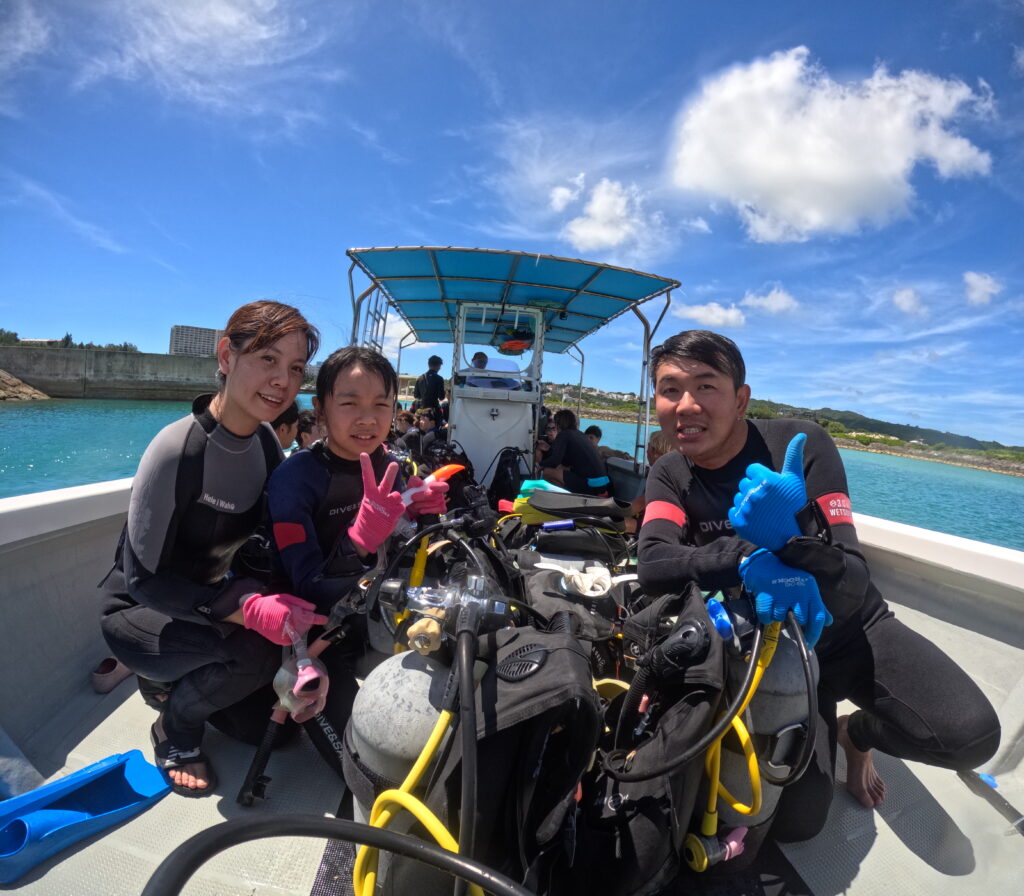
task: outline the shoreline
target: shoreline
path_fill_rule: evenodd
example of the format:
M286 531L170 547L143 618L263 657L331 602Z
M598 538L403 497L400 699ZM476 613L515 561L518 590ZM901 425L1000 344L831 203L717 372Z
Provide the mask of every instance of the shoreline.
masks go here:
M996 458L985 458L962 454L953 451L943 452L927 448L911 448L888 446L877 443L866 446L855 440L832 436L833 440L838 448L898 456L1012 476L1024 479L1024 463ZM582 408L581 416L602 422L635 423L637 415L626 412L602 411L599 416ZM657 421L652 421L652 426L657 427ZM568 407L575 412L575 406ZM560 406L548 406L554 409Z

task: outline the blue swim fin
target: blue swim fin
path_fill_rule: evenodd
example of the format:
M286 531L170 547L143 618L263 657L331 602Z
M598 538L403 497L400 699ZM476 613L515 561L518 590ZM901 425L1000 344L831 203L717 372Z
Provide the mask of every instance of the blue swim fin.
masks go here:
M149 807L169 792L171 788L161 772L147 761L138 749L126 753L113 755L76 772L0 803L0 884L7 884L16 880L37 864L70 845L99 831L116 824Z

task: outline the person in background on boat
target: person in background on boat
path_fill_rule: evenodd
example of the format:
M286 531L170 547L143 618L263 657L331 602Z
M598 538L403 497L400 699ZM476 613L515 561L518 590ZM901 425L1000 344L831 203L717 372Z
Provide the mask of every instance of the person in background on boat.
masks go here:
M417 413L415 428L410 431L396 442L396 447L409 452L415 459L423 458L430 447L437 441L444 441L446 437L444 430L438 428L435 411L426 409Z
M444 512L447 482L431 483L428 489L414 496L408 509L402 502L403 481L397 465L382 445L389 432L398 391L398 377L389 361L381 353L366 347L346 347L334 352L319 368L314 406L327 435L309 450L292 456L276 470L267 489L274 540L283 569L297 594L327 615L337 606L351 617L352 633L320 655L331 675L326 714L338 733L343 731L356 691L355 667L365 648L365 607L357 585L360 578L377 563L377 551L393 533L401 518ZM409 488L424 484L419 477L409 477Z
M293 402L290 406L283 411L279 416L272 421L271 425L283 450L289 449L295 441L298 429L299 411L297 402Z
M433 355L428 358L428 369L417 380L414 386L415 410L431 409L435 411L438 409L440 400L446 396L444 379L440 376L438 372L442 365L442 360L439 356Z
M659 459L674 448L670 436L660 428L651 432L646 449L647 471L649 471ZM630 502L631 514L625 521L626 532L634 533L638 531L646 506L646 495L642 492ZM644 486L646 485L647 475L644 479Z
M535 460L539 465L550 453L551 447L557 437L558 431L556 425L551 417L547 417L543 427L543 435L538 438L535 444Z
M678 333L653 352L651 367L660 427L673 437L675 450L660 459L649 474L638 556L640 583L648 594L666 593L693 579L703 590L738 590L741 584L758 597L757 610L760 621L782 620L789 605L783 595L771 594L771 583L781 576L800 587L786 588L802 601L809 644L815 646L820 667L818 699L828 743L818 742L816 759L803 777L784 790L772 834L779 840L807 839L823 826L831 799L836 745L843 746L847 761L847 789L866 808L880 805L886 790L872 763L872 750L955 770L973 769L988 760L998 747L1001 725L982 691L939 648L897 620L874 584L857 540L842 460L829 435L818 425L802 420L744 418L750 396L742 356L733 342L720 334L697 330ZM730 510L750 488L752 474L772 478L753 463L805 481L807 503L787 522L803 534L787 538L772 552L764 548L766 524L747 519L740 527L752 540L739 536L730 521ZM837 702L850 699L859 709L837 719ZM801 462L795 447L787 464L784 460L795 437L806 440Z
M416 424L416 417L412 412L406 411L400 411L396 416L396 424L395 426L396 440L410 434L418 432L418 428Z
M306 409L299 412L295 439L297 443L296 451L308 448L320 437L319 430L316 420L316 414L314 410Z
M633 457L628 453L599 444L604 434L598 425L591 425L583 432L592 443L597 450L599 457L604 461L611 457L632 461Z
M264 702L255 721L244 699L271 682L280 662L282 644L290 643L283 626L288 617L299 632L327 618L316 614L313 604L288 594L267 594L265 582L232 574L232 561L264 517L266 481L282 459L281 446L269 423L296 398L307 364L318 348L319 334L294 307L263 300L243 306L231 315L217 349L219 392L196 398L190 415L164 428L146 449L133 483L127 521L117 547L114 567L101 585L107 594L100 626L113 655L138 674L145 701L161 712L151 731L157 765L165 771L175 791L191 797L212 793L217 777L201 747L206 721L234 735L247 730L258 739L265 726L271 702Z
M557 434L546 456L538 459L544 478L577 494L603 496L607 495L610 483L605 467L590 439L578 430L575 414L566 408L556 412L553 419Z

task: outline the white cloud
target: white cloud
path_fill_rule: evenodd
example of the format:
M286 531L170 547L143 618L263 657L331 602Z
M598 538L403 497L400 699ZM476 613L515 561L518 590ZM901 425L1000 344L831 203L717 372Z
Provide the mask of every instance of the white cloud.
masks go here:
M820 233L853 233L866 224L879 226L908 213L914 193L910 178L917 163L931 162L942 178L989 174L992 158L950 128L955 119L969 114L982 115L992 112L991 92L983 83L976 92L961 82L911 70L892 76L883 65L861 82L839 83L810 61L805 46L735 66L708 80L679 118L670 174L677 187L728 201L739 213L752 239L761 242L804 241Z
M77 82L80 87L108 79L151 82L165 96L223 113L279 117L292 127L318 117L310 98L312 84L342 80L344 72L335 66L316 66L311 57L326 41L330 33L319 27L313 27L303 13L304 5L273 0L105 0L92 6L94 32L103 45L82 68Z
M1011 69L1013 73L1019 76L1024 75L1024 47L1014 45L1013 50L1013 59Z
M680 223L683 229L690 232L708 234L712 232L711 228L707 221L701 215L693 218L685 219Z
M563 233L566 239L577 249L581 251L612 249L635 237L643 225L642 201L636 187L626 187L618 182L603 178L594 188L584 208L582 215L567 222Z
M779 314L794 311L799 308L799 304L792 295L780 287L775 287L762 296L748 291L740 304L771 314Z
M571 187L560 185L553 187L550 193L550 208L556 212L561 212L572 202L578 199L583 189L585 181L585 173L581 172L570 180Z
M46 20L25 0L11 0L0 8L0 114L16 117L20 112L8 86L29 60L42 52L50 41L51 29Z
M923 304L919 293L914 288L908 287L904 287L895 291L892 297L893 302L897 308L905 313L920 316L926 316L928 312L926 307Z
M966 271L963 276L967 301L971 305L985 305L989 303L992 297L1003 291L1004 285L988 274Z
M745 325L746 320L742 310L734 304L727 308L716 302L701 305L672 307L672 315L684 319L691 319L706 327L740 327Z
M72 202L33 180L7 171L0 173L0 180L4 185L2 193L7 201L39 210L57 221L80 238L97 247L116 254L124 254L129 250L124 246L104 228L84 218L75 210Z

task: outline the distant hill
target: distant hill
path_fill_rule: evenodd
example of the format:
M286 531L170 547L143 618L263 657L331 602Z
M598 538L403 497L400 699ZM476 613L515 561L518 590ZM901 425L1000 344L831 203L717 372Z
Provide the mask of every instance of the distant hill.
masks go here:
M762 400L752 399L750 403L750 416L785 417L795 417L819 421L832 421L840 423L849 431L876 433L909 442L919 441L929 445L946 445L950 447L979 450L995 450L1008 449L1018 451L1024 450L1019 446L1006 446L994 441L981 441L968 436L927 428L888 422L866 417L858 413L825 408L813 410Z
M866 417L855 412L828 408L808 409L761 399L751 399L747 416L764 418L791 417L813 420L823 424L830 422L838 423L851 432L873 433L908 442L918 441L931 446L945 445L951 448L979 450L1007 450L1024 453L1023 446L1005 446L998 442L977 440L971 437L933 429L888 422ZM634 395L632 400L622 397L622 393L608 393L584 386L583 404L588 407L625 411L636 408ZM545 392L552 397L563 395L574 399L577 385L544 383Z

